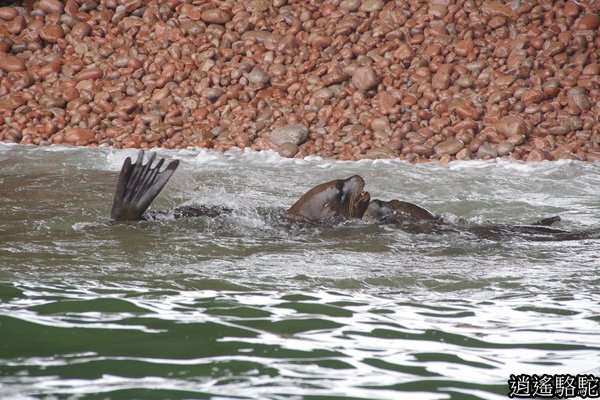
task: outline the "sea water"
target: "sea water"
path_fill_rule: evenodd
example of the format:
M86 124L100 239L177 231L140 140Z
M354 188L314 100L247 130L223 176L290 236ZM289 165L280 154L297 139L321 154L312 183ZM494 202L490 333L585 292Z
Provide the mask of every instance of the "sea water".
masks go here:
M482 238L466 233L410 234L389 226L374 226L356 220L335 226L292 226L273 219L310 188L324 181L360 174L373 198L412 201L452 221L461 219L476 223L525 223L555 215L562 216L558 228L579 231L600 228L600 164L568 161L532 163L498 160L415 165L396 160L331 161L318 158L284 159L271 152L230 151L225 154L196 149L157 151L161 157L182 160L179 168L151 208L166 211L185 204L226 205L234 212L215 218L172 219L168 213L157 220L114 224L108 218L118 172L124 159L137 151L70 147L40 147L0 144L0 398L5 399L232 399L502 399L516 389L516 378L568 375L600 376L600 240L592 238L566 241L532 241L522 237ZM275 210L267 218L261 209Z

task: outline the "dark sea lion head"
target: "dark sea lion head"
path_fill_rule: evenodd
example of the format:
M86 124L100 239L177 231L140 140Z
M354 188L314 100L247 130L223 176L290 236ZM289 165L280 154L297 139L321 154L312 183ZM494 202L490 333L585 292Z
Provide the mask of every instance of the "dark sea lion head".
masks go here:
M369 202L368 206L363 215L363 220L369 223L382 223L391 218L394 214L394 210L388 202L377 199L374 199Z
M384 201L377 199L372 199L363 215L363 220L370 223L377 223L381 224L392 223L417 223L429 221L441 221L440 217L415 204L398 200Z
M357 174L346 179L340 179L327 182L319 185L311 189L300 198L287 212L292 215L300 217L311 221L324 222L331 222L354 218L362 218L370 202L370 194L364 190L365 180Z

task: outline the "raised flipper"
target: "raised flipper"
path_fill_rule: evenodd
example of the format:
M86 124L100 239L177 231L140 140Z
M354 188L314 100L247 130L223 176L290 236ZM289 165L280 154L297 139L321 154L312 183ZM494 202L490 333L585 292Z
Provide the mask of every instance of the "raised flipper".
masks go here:
M115 193L111 214L111 219L117 221L134 220L138 220L142 219L142 215L163 188L174 172L179 164L179 160L175 160L169 163L165 170L159 171L165 160L161 158L155 166L151 166L156 157L156 153L152 153L147 163L143 165L144 151L140 150L136 162L132 164L130 157L127 157L123 164L119 177Z

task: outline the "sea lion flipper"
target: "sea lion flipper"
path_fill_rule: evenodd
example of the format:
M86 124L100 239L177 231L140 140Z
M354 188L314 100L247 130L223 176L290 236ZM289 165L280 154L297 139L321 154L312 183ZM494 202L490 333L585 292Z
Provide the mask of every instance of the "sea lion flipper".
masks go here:
M116 221L133 220L137 220L142 219L143 214L152 202L164 187L178 166L179 162L178 160L171 161L164 171L159 171L164 162L162 158L155 166L151 166L156 157L156 153L151 154L147 163L143 165L144 151L140 150L138 157L135 163L131 163L131 158L127 157L123 164L117 184L111 214L111 219Z

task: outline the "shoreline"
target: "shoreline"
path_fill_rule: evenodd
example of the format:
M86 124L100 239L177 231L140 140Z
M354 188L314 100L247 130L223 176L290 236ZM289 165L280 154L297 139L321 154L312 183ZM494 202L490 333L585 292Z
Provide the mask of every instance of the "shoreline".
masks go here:
M572 159L584 161L600 161L600 3L568 1L545 5L471 1L419 3L373 0L336 0L319 5L304 1L288 4L287 0L215 1L197 5L176 0L161 4L143 0L90 2L41 0L29 11L19 6L0 7L0 62L0 141L39 145L64 144L126 148L172 148L203 147L223 151L234 147L276 151L284 157L318 156L328 159L398 158L411 162L506 158L525 161Z

